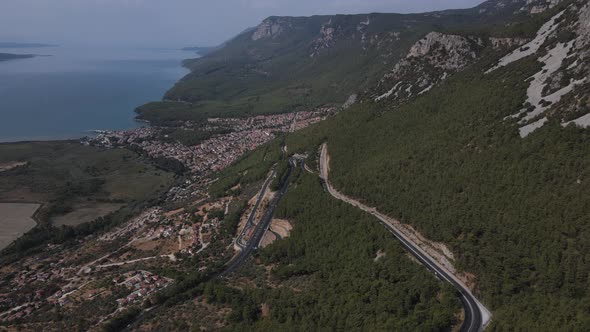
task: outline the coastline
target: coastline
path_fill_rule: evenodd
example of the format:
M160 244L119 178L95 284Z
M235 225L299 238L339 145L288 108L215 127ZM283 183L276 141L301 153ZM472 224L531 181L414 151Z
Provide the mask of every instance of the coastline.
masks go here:
M139 128L148 127L152 124L147 120L135 118L134 121L138 123L138 126L131 127L120 129L92 129L81 132L77 135L73 135L55 136L32 136L14 137L0 138L0 145L24 143L47 142L75 142L88 137L95 137L102 133L114 131L120 131L131 130Z
M73 141L96 136L96 130L113 131L121 131L150 126L150 122L140 118L135 109L152 101L161 101L166 92L189 72L182 62L193 55L183 51L171 52L166 47L165 52L147 51L132 48L127 49L114 48L102 53L92 53L87 50L74 47L60 48L59 54L48 56L41 55L43 51L37 52L35 58L26 64L9 61L2 62L5 69L2 79L13 80L19 84L0 91L6 96L0 104L1 116L6 119L4 125L0 127L0 144L58 141ZM18 95L31 88L34 95L24 103L19 102ZM145 72L150 68L156 70L146 77ZM44 88L47 84L55 86L48 90ZM65 83L51 84L57 80ZM49 102L37 102L46 98ZM33 85L25 85L30 80ZM127 59L137 60L129 63Z

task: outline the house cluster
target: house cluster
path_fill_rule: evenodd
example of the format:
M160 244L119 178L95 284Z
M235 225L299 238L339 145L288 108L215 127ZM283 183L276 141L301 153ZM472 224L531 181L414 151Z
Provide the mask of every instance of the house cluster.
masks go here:
M290 127L298 113L285 113L287 114L267 115L262 115L246 118L212 118L208 119L208 123L216 128L231 128L232 130L239 131L258 130L271 129L277 131L287 131Z
M26 302L30 302L44 300L47 292L49 292L48 288L62 283L75 269L62 266L61 261L44 264L39 264L17 272L11 278L7 277L3 289L9 290L9 294L0 294L0 305L10 307L14 307Z
M118 228L99 237L99 240L104 241L112 241L127 235L141 228L146 225L158 223L162 218L162 209L159 207L155 207L147 210L129 222Z
M297 131L305 128L311 125L326 119L327 117L336 113L338 109L334 107L325 107L323 108L319 108L313 111L304 111L296 113L296 115L291 128L290 127L290 131Z
M159 129L155 127L143 127L124 131L97 131L98 136L91 138L86 138L82 140L82 144L87 145L94 145L108 148L112 148L116 146L125 146L139 141L151 139L159 134Z
M40 308L41 304L38 302L34 302L36 303L28 303L19 307L15 308L7 313L1 317L0 318L4 321L12 321L14 320L23 318L31 314L35 310Z
M62 278L64 273L64 269L56 267L54 262L51 264L55 266L55 268L49 269L40 268L20 271L12 280L13 290L17 291L27 287L36 282L45 283L57 279Z
M194 174L205 175L223 169L235 161L243 154L275 138L277 132L291 132L302 129L314 123L318 122L335 113L337 109L325 107L310 111L273 115L263 115L247 118L208 118L208 125L199 130L229 129L230 133L217 135L195 146L187 146L177 142L165 142L158 139L161 128L153 127L140 128L124 131L103 131L97 137L84 140L83 143L96 145L111 148L117 146L131 146L140 149L152 158L163 158L176 160L181 163Z
M77 289L72 284L68 284L50 296L46 299L48 303L55 305L63 306L69 303L69 295L70 295Z
M47 303L55 305L63 305L67 303L67 294L74 290L75 286L70 281L79 269L77 262L58 245L47 245L39 255L15 262L5 267L5 272L0 283L0 309L0 320L10 320L25 317L40 307L44 307ZM12 308L3 312L7 308Z
M236 131L259 130L268 130L286 132L302 129L312 124L320 121L331 115L335 114L338 109L334 107L322 107L314 110L272 115L262 115L246 118L212 118L208 119L208 123L214 126L224 128L231 128Z
M116 300L120 307L138 302L150 295L170 285L173 281L172 279L159 276L146 271L133 271L127 273L120 277L113 279L114 283L120 286L123 286L133 291L125 297Z
M153 234L162 238L169 238L171 237L180 239L179 253L191 256L198 253L209 244L211 235L211 230L219 226L219 219L207 220L207 222L197 221L195 214L187 212L183 209L177 213L172 212L167 218L168 222L158 229L152 230Z

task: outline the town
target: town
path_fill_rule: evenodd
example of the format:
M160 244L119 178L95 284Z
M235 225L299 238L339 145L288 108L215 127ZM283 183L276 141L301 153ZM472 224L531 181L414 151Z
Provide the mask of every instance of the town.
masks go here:
M74 315L87 303L106 303L97 314L98 324L132 305L140 304L151 295L171 285L175 280L149 270L154 267L174 266L178 261L204 253L203 262L213 256L203 251L216 242L219 225L229 212L232 197L210 198L207 189L215 180L212 175L233 163L245 153L271 140L281 133L298 131L335 114L338 109L326 107L304 112L241 118L210 118L200 131L218 133L193 146L162 139L163 127L145 127L123 131L103 131L95 137L82 139L81 144L107 148L128 148L142 153L154 160L161 158L181 163L185 168L181 183L169 189L164 204L179 202L179 208L167 209L160 205L149 208L123 224L99 235L90 235L79 241L74 250L64 250L63 245L49 245L40 253L5 266L1 272L5 276L0 283L0 320L12 322L22 319L42 320L43 313L59 311ZM254 198L239 218L240 232L248 230L246 221L254 203ZM276 232L272 230L268 236L279 238L287 235L287 230ZM194 130L194 124L186 123L182 130ZM198 270L207 269L205 262ZM223 248L230 248L231 244L223 244Z
M106 131L93 138L84 139L83 143L110 148L120 146L137 148L153 158L164 158L174 160L181 163L190 173L202 177L225 168L246 152L274 139L279 132L293 132L323 120L337 111L335 107L325 107L310 111L272 115L263 115L247 118L209 118L206 127L199 129L204 132L222 129L230 130L230 133L217 135L194 146L187 146L178 142L165 142L158 139L161 128L153 127L147 127L124 131ZM188 122L184 127L188 130L194 126Z

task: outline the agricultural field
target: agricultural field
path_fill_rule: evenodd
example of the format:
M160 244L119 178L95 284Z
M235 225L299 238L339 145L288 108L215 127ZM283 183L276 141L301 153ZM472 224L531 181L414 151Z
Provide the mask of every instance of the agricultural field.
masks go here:
M40 204L8 203L0 203L0 250L4 248L17 238L35 226L36 224L32 217L39 208Z
M74 207L72 212L53 218L53 224L57 226L65 225L70 226L75 226L83 223L90 222L98 218L103 217L111 213L116 211L123 206L123 204L109 203L99 204L101 203L93 203L89 204L82 204L78 206Z
M128 204L156 198L167 190L173 181L173 175L154 166L146 159L134 152L124 149L109 150L86 146L74 141L34 142L7 144L0 144L0 164L9 165L18 165L0 173L0 202L37 203L44 203L39 213L41 221L52 222L56 225L75 225L88 222L111 213Z

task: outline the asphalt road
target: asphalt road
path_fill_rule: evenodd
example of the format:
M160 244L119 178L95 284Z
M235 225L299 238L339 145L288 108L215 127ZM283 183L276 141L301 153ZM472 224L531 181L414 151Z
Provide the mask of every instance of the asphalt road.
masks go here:
M250 239L245 246L240 246L242 249L228 264L225 270L219 274L222 277L227 277L238 269L258 246L270 224L274 213L274 210L286 192L292 172L295 166L295 162L293 159L289 159L289 168L287 176L280 190L274 198L269 204L261 219L257 225ZM255 207L257 209L262 196L263 197L269 183L265 183ZM249 218L253 218L255 212L254 210Z
M379 219L380 223L388 229L416 259L430 270L440 279L448 282L456 288L459 293L459 298L465 310L465 316L460 331L471 332L478 332L483 329L482 314L479 309L476 300L470 292L452 278L450 276L445 270L438 267L430 258L423 254L417 248L417 247L407 240L391 226L387 223Z
M261 202L265 195L269 185L276 174L276 169L273 169L272 174L267 178L262 187L256 202L249 216L245 226L240 234L236 240L236 245L242 249L247 245L242 244L244 234L247 230L253 223L258 208Z
M436 275L436 277L449 283L457 290L459 298L464 308L465 316L460 331L465 332L478 332L483 330L484 324L483 313L479 303L469 290L443 267L392 225L385 216L376 211L375 209L367 207L343 195L334 189L330 184L328 180L329 168L329 157L327 153L327 145L323 144L320 159L320 169L322 182L324 189L334 197L363 210L375 216L379 221L383 225L400 241L404 248L410 252L419 262L425 266Z
M292 172L296 165L296 161L293 159L289 159L289 168L287 176L280 191L269 205L261 220L257 225L254 233L249 242L244 246L239 245L242 249L239 254L234 257L226 266L224 270L218 274L213 274L207 278L226 277L228 276L239 268L258 245L263 237L264 233L269 226L276 206L285 193L287 189ZM270 177L265 182L258 197L253 210L247 222L252 223L258 208L276 172L276 168ZM131 327L144 319L146 312L156 309L161 306L157 305L147 310L143 310L139 316L122 331L129 331ZM237 244L239 237L236 241Z

